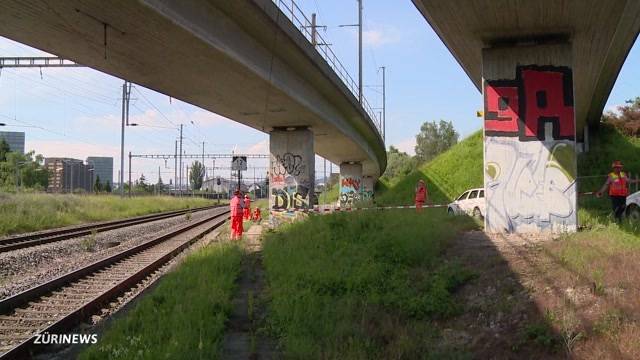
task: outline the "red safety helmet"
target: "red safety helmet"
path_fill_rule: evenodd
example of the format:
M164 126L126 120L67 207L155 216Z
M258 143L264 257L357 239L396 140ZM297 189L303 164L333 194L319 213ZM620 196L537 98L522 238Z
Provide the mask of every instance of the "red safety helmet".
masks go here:
M612 168L623 168L623 165L621 161L619 160L615 160L612 164Z

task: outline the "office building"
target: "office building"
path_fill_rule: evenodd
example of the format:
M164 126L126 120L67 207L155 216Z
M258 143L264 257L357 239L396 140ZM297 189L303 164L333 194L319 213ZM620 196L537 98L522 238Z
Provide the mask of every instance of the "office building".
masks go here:
M9 145L10 151L14 152L18 152L24 155L25 151L25 132L12 132L0 131L0 139L4 139Z
M82 160L67 158L47 158L45 161L45 167L49 173L49 184L46 191L50 192L67 193L80 190L87 192L93 192L94 176L94 170L92 165L84 164Z
M100 178L100 182L103 186L107 184L107 182L110 184L112 189L114 189L113 182L113 157L87 157L86 162L88 165L92 165L94 170L94 179Z

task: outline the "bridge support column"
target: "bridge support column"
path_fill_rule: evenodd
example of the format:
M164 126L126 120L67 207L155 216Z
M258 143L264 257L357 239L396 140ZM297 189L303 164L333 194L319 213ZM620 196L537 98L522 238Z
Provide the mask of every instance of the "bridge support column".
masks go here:
M340 188L339 201L341 207L350 207L361 200L363 188L362 179L362 164L350 162L351 163L340 163Z
M274 129L270 134L270 167L269 178L270 210L276 210L307 209L313 207L314 201L315 158L313 133L309 129L303 128Z
M571 44L539 45L490 48L483 50L484 144L484 176L486 199L485 227L488 232L530 233L545 232L574 232L577 227L576 178L577 173L575 140L576 136L576 122L574 113Z
M374 197L374 195L375 179L371 176L364 176L362 180L362 186L363 190L362 193L362 200L365 201L373 201Z

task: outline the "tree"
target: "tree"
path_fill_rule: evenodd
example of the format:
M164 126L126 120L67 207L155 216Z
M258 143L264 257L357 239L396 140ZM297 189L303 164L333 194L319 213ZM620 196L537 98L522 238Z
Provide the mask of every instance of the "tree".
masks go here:
M9 145L5 140L3 137L1 140L0 138L0 162L5 162L6 160L6 155L11 151Z
M134 187L133 189L137 192L147 192L149 191L149 187L147 183L146 182L146 176L145 178L144 174L141 174L140 178L135 181Z
M617 112L609 111L605 112L602 117L603 122L611 124L623 133L629 136L633 136L640 137L640 97L635 97L637 98L625 101L626 105L617 106Z
M383 176L388 179L393 178L397 176L403 176L409 174L415 167L415 159L406 153L400 151L396 148L391 145L387 154L387 166Z
M198 161L196 161L192 164L191 171L191 172L189 176L190 182L192 189L197 190L199 190L202 186L204 178L204 168L203 164Z
M107 181L105 185L105 189L104 187L105 192L110 193L112 192L112 187L110 181Z
M451 121L440 120L439 125L434 122L425 122L421 127L420 133L416 136L416 145L415 147L416 157L419 162L427 162L457 143L459 135L455 130Z
M0 161L0 187L10 188L20 186L28 188L45 189L48 184L48 172L42 165L44 159L41 154L34 157L35 152L33 151L24 154L13 152L8 152L4 153L4 161Z
M156 188L158 193L163 191L164 187L164 185L161 177L160 176L156 185Z
M97 193L101 192L102 190L102 184L101 184L99 175L97 175L96 178L94 186L94 192Z

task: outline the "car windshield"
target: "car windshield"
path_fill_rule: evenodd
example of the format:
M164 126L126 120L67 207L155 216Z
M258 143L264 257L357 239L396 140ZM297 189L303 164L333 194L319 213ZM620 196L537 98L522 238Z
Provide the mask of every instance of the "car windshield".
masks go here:
M464 193L456 200L462 200L466 199L467 196L469 192L468 191Z

